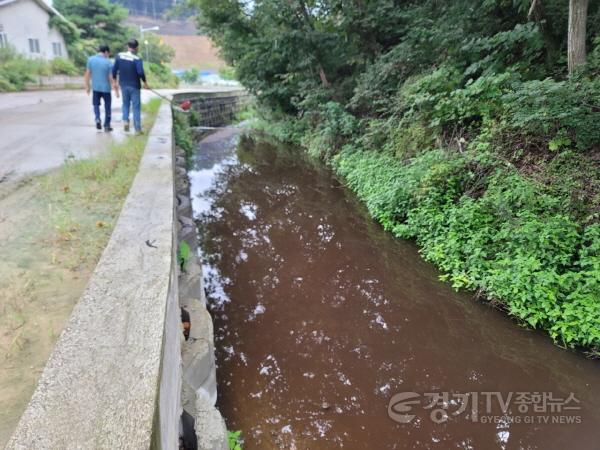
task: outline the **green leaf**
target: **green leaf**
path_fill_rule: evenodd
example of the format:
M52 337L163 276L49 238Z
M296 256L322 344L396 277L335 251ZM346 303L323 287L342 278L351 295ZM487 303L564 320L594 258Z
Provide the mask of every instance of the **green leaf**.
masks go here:
M185 268L189 260L190 256L190 248L186 241L182 241L179 246L178 255L178 260L181 270L185 270Z

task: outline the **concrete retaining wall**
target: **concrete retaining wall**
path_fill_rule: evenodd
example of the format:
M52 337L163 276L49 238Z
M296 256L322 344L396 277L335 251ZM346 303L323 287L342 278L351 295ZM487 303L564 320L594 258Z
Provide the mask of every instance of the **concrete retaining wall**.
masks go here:
M84 88L84 76L54 75L49 76L41 76L37 77L37 81L24 84L27 90L51 89L72 88Z
M176 94L175 99L176 103L184 99L191 101L193 111L197 112L199 116L200 124L203 128L221 127L229 124L235 119L238 112L251 101L252 97L244 90L237 89L224 92L209 92L201 93L193 92Z

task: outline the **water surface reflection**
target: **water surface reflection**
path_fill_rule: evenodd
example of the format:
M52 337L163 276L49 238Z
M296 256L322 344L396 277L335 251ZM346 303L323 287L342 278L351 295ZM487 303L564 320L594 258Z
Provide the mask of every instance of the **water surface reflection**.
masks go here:
M366 214L362 205L324 169L302 160L295 153L244 139L236 152L237 134L229 129L211 136L199 144L196 166L190 174L194 208L200 232L207 292L215 324L220 389L218 402L230 429L243 429L247 449L410 449L414 448L501 449L599 449L600 394L596 384L600 375L599 364L555 347L544 335L519 328L501 313L453 291L438 279L438 271L421 260L413 243L396 240L379 228ZM406 425L395 422L388 417L388 403L393 394L406 391L420 393L450 393L445 407L454 412L462 405L452 396L473 392L552 392L555 397L565 398L572 392L581 403L582 424L513 423L502 418L495 423L475 423L470 408L439 425L429 419L430 410L418 409L416 418ZM514 406L508 412L523 417Z

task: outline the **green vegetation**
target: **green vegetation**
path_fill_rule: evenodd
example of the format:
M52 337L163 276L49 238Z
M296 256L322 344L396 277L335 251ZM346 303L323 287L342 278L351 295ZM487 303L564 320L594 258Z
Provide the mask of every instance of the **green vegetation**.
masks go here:
M169 65L175 55L174 49L163 42L162 38L156 34L146 33L143 38L137 33L135 33L140 43L139 54L144 59L148 82L152 88L163 87L177 87L179 81L177 77L172 73Z
M48 62L49 68L51 73L56 74L73 76L78 75L82 72L69 60L64 58L54 58Z
M142 39L137 29L127 26L124 22L129 12L121 6L106 0L94 0L90 1L76 0L56 0L54 5L64 16L68 22L57 16L51 18L50 24L59 29L65 38L70 56L78 67L84 69L88 57L96 53L100 44L108 44L114 56L119 52L126 50L126 42L133 37L137 37L140 42L139 55L144 59L149 84L153 87L176 87L178 83L177 77L172 74L169 65L174 56L174 50L163 42L159 36L147 32Z
M151 3L146 0L116 0L113 2L123 5L131 13L135 15L140 15L149 16L155 18L162 18L164 14L168 13L170 9L178 5L179 3L172 0L153 0Z
M57 58L48 62L43 60L29 59L19 54L10 47L0 48L0 92L7 91L15 91L24 89L26 84L36 82L38 76L46 76L55 74L74 75L79 73L78 69L68 60L61 58Z
M174 111L173 114L173 129L175 144L182 149L185 153L188 166L190 165L194 150L194 138L190 126L198 126L198 113L193 111L189 113Z
M51 17L51 25L59 29L65 38L70 56L79 67L85 67L87 58L96 52L99 45L107 43L113 53L124 51L127 40L134 34L123 22L127 17L128 13L126 9L107 0L55 0L53 5L69 22L67 23L59 17Z
M52 240L70 246L73 268L82 263L98 256L106 244L134 177L138 170L139 161L145 147L147 136L129 136L123 143L112 144L107 152L96 158L77 160L68 158L60 169L42 177L40 181L46 198L46 203L52 206L51 221L48 227L56 233ZM154 99L143 106L145 114L144 120L146 129L150 129L161 103L160 99Z
M185 83L189 84L193 84L197 82L199 78L200 74L199 70L196 68L191 68L185 71L184 71L181 77L181 78Z
M141 39L138 30L125 25L124 21L127 17L127 10L106 0L85 1L81 0L55 0L54 5L67 20L55 15L50 18L50 25L61 32L66 42L70 59L58 58L48 61L27 58L17 53L10 47L0 48L0 92L22 90L27 83L35 82L38 76L58 74L63 75L78 75L83 74L88 57L96 53L100 44L108 44L113 55L125 49L127 41L132 37L138 37L140 41L140 55L144 59L149 84L154 88L163 87L178 87L178 78L172 74L169 65L174 56L174 50L163 42L159 36L148 33Z
M295 0L290 2L270 0L249 4L234 0L191 0L200 10L197 22L218 43L226 60L235 67L238 78L257 97L265 129L279 138L301 145L311 154L328 162L367 205L374 218L398 237L416 239L425 258L435 263L455 288L465 288L503 308L523 324L548 331L558 344L600 350L600 130L594 125L600 118L600 5L582 0L445 0L356 2ZM569 6L587 9L587 26L569 29Z
M242 446L243 442L241 438L241 431L228 431L228 445L230 450L242 450Z
M178 254L177 253L178 258L179 266L182 271L185 271L186 268L190 257L190 248L187 242L186 241L182 241L179 245Z
M218 73L221 78L225 80L237 80L237 75L234 67L228 66L226 66L219 69Z
M152 89L163 88L176 88L179 84L178 78L172 73L170 68L168 65L151 63L144 63L148 83Z

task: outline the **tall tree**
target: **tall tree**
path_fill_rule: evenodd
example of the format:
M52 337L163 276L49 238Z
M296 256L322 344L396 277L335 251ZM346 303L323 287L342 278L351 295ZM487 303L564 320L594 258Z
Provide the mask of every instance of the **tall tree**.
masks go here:
M80 30L79 38L90 43L95 47L100 44L108 44L113 52L122 51L124 48L127 40L133 33L124 25L124 21L127 17L128 13L126 9L118 5L111 3L107 0L54 0L54 6L71 22Z
M586 31L589 0L570 0L569 9L568 51L568 66L569 74L572 74L576 68L586 62Z

